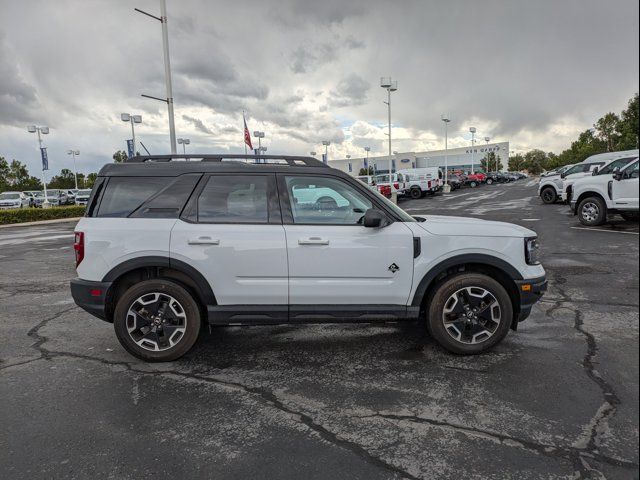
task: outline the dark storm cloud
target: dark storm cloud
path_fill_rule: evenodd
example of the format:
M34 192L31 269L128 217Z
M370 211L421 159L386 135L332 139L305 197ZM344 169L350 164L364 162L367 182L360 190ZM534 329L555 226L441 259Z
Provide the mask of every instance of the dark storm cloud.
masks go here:
M482 1L409 0L401 2L366 0L300 0L223 2L203 0L167 0L176 119L185 134L207 133L209 143L233 150L243 148L237 131L243 114L270 137L269 151L290 152L318 150L320 140L330 139L337 151L361 154L362 145L382 150L384 139L378 127L386 123L385 92L377 86L380 76L392 75L400 89L393 94L393 123L417 139L442 137L441 112L451 114L450 134L461 141L472 121L484 135L546 150L566 148L578 130L588 128L605 112L621 110L638 87L638 0ZM115 149L121 149L128 133L118 114L127 111L143 114L143 124L135 131L154 152L168 150L166 105L139 97L142 92L163 98L165 85L159 23L134 12L131 2L63 0L48 2L0 0L0 102L0 155L34 160L34 138L23 131L25 123L48 123L56 129L47 138L54 163L67 155L55 156L56 141L62 152L74 143L83 153L80 163L93 158L109 158ZM137 0L136 7L158 15L157 0ZM355 121L373 128L348 130ZM227 135L236 143L214 143ZM419 140L401 140L412 148ZM21 136L8 125L20 126Z
M371 85L367 80L354 73L349 75L341 80L331 94L330 105L336 107L341 107L362 105L366 101Z

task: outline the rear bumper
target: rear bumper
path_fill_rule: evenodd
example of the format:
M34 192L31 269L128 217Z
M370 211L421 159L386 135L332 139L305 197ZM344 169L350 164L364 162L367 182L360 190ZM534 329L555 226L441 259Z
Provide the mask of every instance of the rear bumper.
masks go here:
M108 291L112 282L103 282L89 281L76 278L70 281L70 287L73 300L79 307L98 318L108 321L106 313L106 300Z
M519 322L526 320L530 314L533 307L542 297L546 291L548 286L548 282L545 276L535 278L515 281L519 294L519 298L520 302L519 307L519 314L517 320Z

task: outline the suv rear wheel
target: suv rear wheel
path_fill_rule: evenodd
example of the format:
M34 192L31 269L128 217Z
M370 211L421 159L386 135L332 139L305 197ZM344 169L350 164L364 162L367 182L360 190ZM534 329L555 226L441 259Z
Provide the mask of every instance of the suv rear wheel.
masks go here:
M606 205L602 199L598 197L590 197L581 201L577 210L579 221L586 226L597 226L605 223L607 216L607 212Z
M512 323L513 315L511 299L503 286L491 277L475 273L463 273L446 279L437 287L429 305L427 323L428 332L443 347L452 353L469 355L482 353L499 343L507 334Z
M418 199L422 197L422 193L421 189L417 187L414 187L410 189L410 194L411 198L416 199Z
M557 200L557 194L554 188L552 187L547 187L542 190L542 191L540 195L542 200L545 204L552 204L556 202Z
M180 285L172 281L163 279L155 279L141 282L128 289L117 302L114 314L114 326L117 337L123 347L131 354L143 360L154 362L172 361L178 359L191 349L197 339L201 324L200 311L196 302L189 292Z
M491 185L493 183L493 179L491 178L487 178L486 183L487 185Z

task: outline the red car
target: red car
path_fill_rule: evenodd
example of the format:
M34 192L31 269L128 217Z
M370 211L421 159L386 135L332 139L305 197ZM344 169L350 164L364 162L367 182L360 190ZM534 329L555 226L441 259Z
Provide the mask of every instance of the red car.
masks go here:
M467 179L466 181L467 185L468 185L473 188L485 182L487 177L485 174L477 172L478 173L471 174L471 173L467 175Z

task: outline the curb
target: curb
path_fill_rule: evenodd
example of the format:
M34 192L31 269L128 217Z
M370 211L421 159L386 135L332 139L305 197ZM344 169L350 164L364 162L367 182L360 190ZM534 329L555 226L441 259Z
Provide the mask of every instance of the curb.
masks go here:
M36 221L30 222L26 222L10 224L0 225L0 229L4 228L17 227L23 227L39 225L43 225L61 223L71 222L75 222L79 221L82 217L72 217L70 218L66 218L47 220Z

